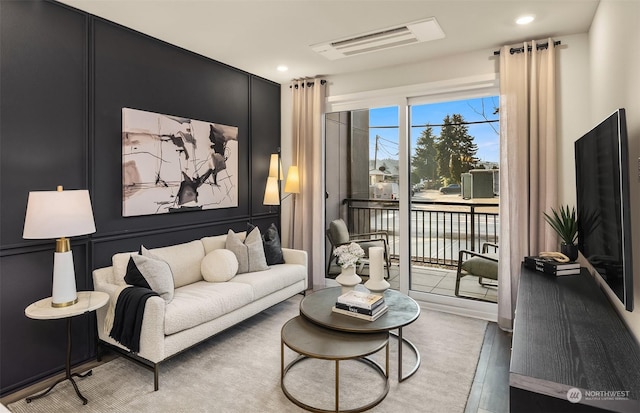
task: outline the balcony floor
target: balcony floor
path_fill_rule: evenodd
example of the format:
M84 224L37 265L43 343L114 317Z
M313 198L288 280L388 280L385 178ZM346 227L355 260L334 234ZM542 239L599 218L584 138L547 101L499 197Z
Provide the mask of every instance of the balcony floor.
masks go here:
M422 292L454 297L456 274L456 270L425 266L426 265L413 265L411 274L412 282L412 286L411 290ZM493 302L497 302L497 287L487 287L483 286L478 283L478 277L472 276L466 276L461 279L460 288L460 298L469 297L486 300ZM388 280L392 289L399 289L399 268L396 264L392 264L390 271L390 279ZM364 271L366 274L366 267Z

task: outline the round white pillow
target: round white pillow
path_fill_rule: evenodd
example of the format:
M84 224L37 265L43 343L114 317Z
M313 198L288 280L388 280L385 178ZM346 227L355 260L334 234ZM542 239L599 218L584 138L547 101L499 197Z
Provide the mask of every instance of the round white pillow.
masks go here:
M228 281L236 275L239 266L238 261L235 255L232 251L225 249L215 249L207 254L201 261L201 272L205 280L209 282L224 282Z

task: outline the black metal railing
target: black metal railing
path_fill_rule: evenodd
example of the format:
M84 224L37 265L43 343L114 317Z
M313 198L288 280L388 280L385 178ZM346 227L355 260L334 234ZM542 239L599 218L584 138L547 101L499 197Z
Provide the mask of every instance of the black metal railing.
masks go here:
M413 198L411 204L409 229L411 233L410 240L411 262L434 265L456 266L459 250L463 249L475 251L480 251L483 242L491 242L498 243L499 223L498 202L475 202L471 200L460 202L453 202L422 200ZM386 231L389 236L389 246L391 257L398 259L400 238L399 217L399 202L395 200L365 199L344 199L347 206L347 223L351 233L362 233L376 231Z

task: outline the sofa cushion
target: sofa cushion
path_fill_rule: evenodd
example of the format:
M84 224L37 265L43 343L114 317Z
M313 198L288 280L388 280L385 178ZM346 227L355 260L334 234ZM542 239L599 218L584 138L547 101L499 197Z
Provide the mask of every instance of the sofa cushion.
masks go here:
M167 304L165 310L164 330L165 335L170 335L212 320L252 302L253 294L251 286L247 284L226 282L222 283L212 283L201 281L175 289L174 298L171 303Z
M113 271L114 283L120 285L124 285L127 283L123 280L126 274L130 256L139 254L136 252L125 252L121 253L117 253L112 256L112 263Z
M294 284L299 281L304 280L307 276L306 267L302 265L292 264L279 264L271 267L265 271L239 274L232 278L228 283L241 283L250 285L253 290L253 299L256 300Z
M203 243L199 240L189 242L160 248L151 249L150 251L161 259L167 262L171 268L174 276L174 283L176 288L199 281L203 280L201 272L201 262L205 255Z
M201 240L203 244L205 251L205 255L212 251L216 249L225 249L226 245L226 239L227 235L225 234L223 235L213 236L207 237L203 237ZM244 232L235 234L243 241L247 235Z
M128 284L153 290L159 295L168 303L173 299L174 291L174 284L172 272L168 264L161 260L142 255L131 254L130 256L126 274L123 280Z
M239 265L238 274L257 271L263 271L268 269L264 252L262 240L260 233L259 228L255 227L246 237L244 242L230 229L226 239L226 249L231 250L236 256Z
M205 281L210 282L226 282L235 276L238 270L238 262L236 256L232 251L225 249L215 249L207 254L203 259L201 263L201 272Z

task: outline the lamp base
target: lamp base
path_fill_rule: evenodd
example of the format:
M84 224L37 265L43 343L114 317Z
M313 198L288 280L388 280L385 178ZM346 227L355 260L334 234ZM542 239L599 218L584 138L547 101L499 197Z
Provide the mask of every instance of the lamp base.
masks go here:
M70 250L63 252L54 252L54 259L53 283L52 292L52 307L56 308L67 307L77 303L78 299L76 289L76 284L75 275L72 252Z

